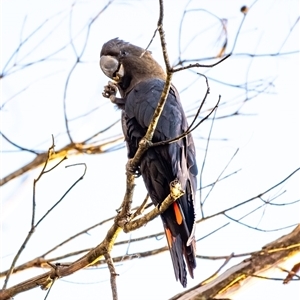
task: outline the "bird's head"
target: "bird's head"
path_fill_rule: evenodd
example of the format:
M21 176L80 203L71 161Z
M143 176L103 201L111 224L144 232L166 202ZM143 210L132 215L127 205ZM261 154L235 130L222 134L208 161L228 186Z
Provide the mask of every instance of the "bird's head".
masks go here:
M105 43L102 48L100 54L100 66L105 75L114 80L118 86L121 94L124 96L139 82L152 78L158 78L165 81L166 75L161 67L153 58L150 51L144 49L119 39L115 38Z

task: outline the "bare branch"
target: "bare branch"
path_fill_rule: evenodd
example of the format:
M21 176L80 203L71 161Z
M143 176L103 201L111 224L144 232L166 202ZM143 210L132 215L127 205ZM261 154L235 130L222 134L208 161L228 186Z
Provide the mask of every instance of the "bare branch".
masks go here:
M63 147L51 155L51 160L58 159L65 159L69 155L77 155L81 153L94 154L100 154L105 153L112 149L117 142L123 141L123 136L119 136L117 137L113 137L107 141L98 144L90 145L85 143L85 141L81 143L74 143L76 144L71 143ZM31 170L32 170L40 166L47 158L47 152L39 154L29 163L17 170L6 176L0 180L0 186L1 186L7 183L11 180L20 176ZM88 141L91 139L89 138L86 140Z
M35 221L35 213L36 201L35 197L36 185L37 183L45 173L49 172L50 170L46 171L46 168L52 154L54 150L54 139L52 136L52 145L49 149L48 152L48 156L40 173L37 179L34 179L33 190L33 202L32 213L31 228L16 255L13 260L11 265L10 268L6 274L6 277L4 282L3 289L5 289L7 285L9 279L14 270L16 263L31 237L35 231L37 227L47 216L64 198L75 185L81 180L82 180L85 174L86 170L86 165L85 167L84 174L74 183L72 185L64 194L59 201L56 202L44 215L36 224ZM54 167L50 169L53 170L59 163Z
M298 225L292 232L264 246L259 254L252 254L250 258L245 260L229 269L223 274L202 287L202 283L181 294L174 296L169 300L201 299L206 300L211 299L218 295L220 297L226 297L231 290L231 288L235 288L248 278L254 276L256 276L262 271L270 268L276 266L285 259L294 255L300 251L300 225Z
M118 300L117 286L116 282L116 278L118 274L116 273L113 260L112 259L109 254L106 254L105 256L106 262L108 266L109 272L110 270L110 280L112 292L113 298L113 300Z

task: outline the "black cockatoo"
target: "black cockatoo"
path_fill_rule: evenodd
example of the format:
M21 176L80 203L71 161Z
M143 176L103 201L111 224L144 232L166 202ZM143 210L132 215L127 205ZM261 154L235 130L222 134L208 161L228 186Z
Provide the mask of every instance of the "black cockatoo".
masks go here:
M149 194L154 204L159 205L170 193L169 185L173 180L178 179L185 194L167 209L161 216L174 268L176 278L185 288L187 281L186 263L190 274L193 279L193 270L196 266L194 233L195 227L195 201L197 169L195 155L195 148L191 133L184 138L174 143L162 146L152 147L147 150L143 156L138 170L142 176ZM104 44L100 54L100 66L105 75L114 80L105 86L103 96L111 99L122 111L122 126L128 149L128 157L133 158L138 148L139 142L144 136L150 123L164 86L166 75L162 68L153 58L150 52L139 47L115 38ZM167 100L154 134L152 142L157 142L175 138L187 130L188 124L176 88L171 86ZM122 98L116 98L117 88Z

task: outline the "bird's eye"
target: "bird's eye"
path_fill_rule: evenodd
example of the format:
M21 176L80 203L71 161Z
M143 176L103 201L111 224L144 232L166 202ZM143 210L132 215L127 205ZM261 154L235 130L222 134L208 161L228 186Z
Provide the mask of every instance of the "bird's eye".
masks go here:
M125 50L121 50L120 53L121 57L123 57L127 55L127 52Z

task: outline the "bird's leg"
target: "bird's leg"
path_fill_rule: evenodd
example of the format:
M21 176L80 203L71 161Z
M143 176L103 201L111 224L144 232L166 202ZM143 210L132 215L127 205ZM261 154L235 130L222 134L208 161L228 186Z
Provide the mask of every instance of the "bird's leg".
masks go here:
M124 109L125 104L125 100L124 98L120 98L116 97L117 92L118 90L118 88L115 82L109 81L107 85L105 87L104 85L104 90L102 94L104 98L109 98L112 103L116 104L119 108Z

